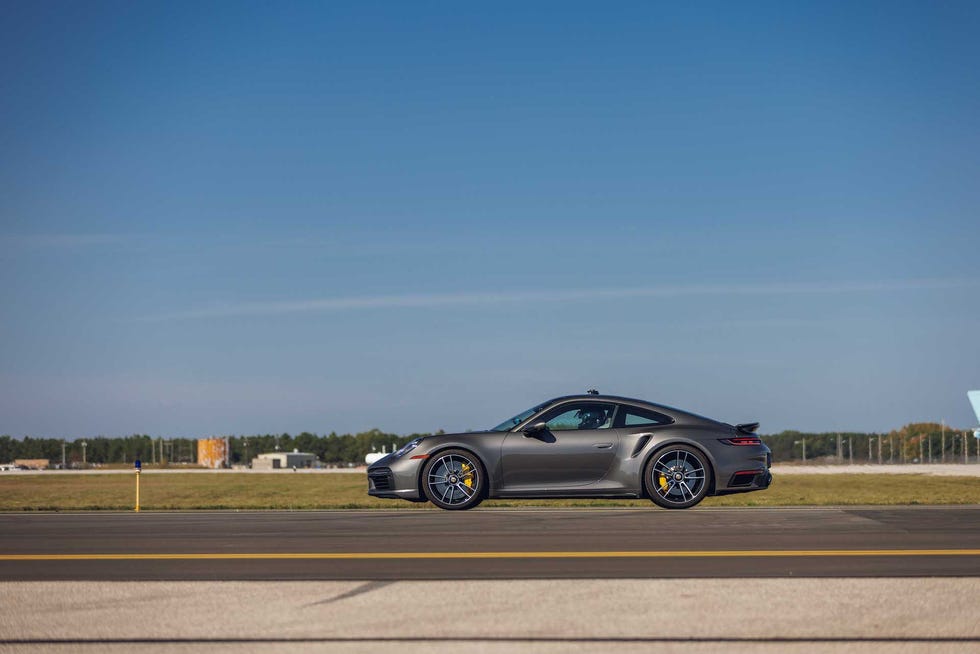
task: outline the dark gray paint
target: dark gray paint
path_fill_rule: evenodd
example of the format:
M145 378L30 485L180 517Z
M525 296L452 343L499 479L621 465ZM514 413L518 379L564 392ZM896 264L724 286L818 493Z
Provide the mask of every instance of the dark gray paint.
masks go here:
M489 498L576 497L613 497L634 498L646 496L642 478L645 464L653 453L670 444L684 444L696 448L706 456L713 472L713 483L709 495L760 490L766 486L729 487L733 473L744 470L766 470L769 448L764 445L737 447L723 444L720 439L735 435L734 426L671 407L625 397L601 395L574 395L557 398L509 432L477 432L429 436L407 456L400 458L390 455L371 465L369 471L390 467L395 479L395 491L379 491L369 488L370 495L419 501L424 499L420 485L420 472L424 460L410 458L452 448L468 450L480 459L489 474ZM549 432L542 438L527 436L521 431L555 408L580 402L611 402L617 405L651 410L669 417L674 421L666 425L612 429ZM647 441L637 452L636 447L642 440Z

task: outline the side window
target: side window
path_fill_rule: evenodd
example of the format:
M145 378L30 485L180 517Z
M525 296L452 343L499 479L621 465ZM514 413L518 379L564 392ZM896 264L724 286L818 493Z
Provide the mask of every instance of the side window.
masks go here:
M649 426L667 424L673 422L668 416L649 410L642 409L634 407L627 407L623 406L621 409L623 427L630 427Z
M592 403L579 403L558 408L546 418L547 427L551 431L605 429L611 427L615 406L610 404Z

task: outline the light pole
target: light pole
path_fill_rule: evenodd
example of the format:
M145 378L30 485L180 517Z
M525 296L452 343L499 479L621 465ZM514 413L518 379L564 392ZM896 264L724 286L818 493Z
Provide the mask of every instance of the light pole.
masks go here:
M82 462L83 468L87 466L87 457L86 455L87 441L81 441L82 453Z
M66 443L64 439L62 439L61 450L62 448L61 465L62 470L66 469Z
M868 463L871 464L872 462L872 456L874 447L874 443L877 438L873 437L869 437L868 446Z
M802 444L802 461L805 465L807 459L806 458L806 449L805 438L801 438L803 439L794 442L794 444Z

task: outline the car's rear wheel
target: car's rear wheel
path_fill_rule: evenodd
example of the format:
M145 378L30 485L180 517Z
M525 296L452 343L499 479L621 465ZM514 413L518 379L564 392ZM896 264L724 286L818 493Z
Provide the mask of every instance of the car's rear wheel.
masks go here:
M671 445L653 454L644 470L644 484L650 499L659 506L670 509L685 509L696 505L707 495L710 466L704 454L694 448L683 445Z
M425 496L438 507L449 510L463 510L475 507L482 501L485 489L486 479L483 467L477 458L468 452L456 449L441 451L429 458L422 471L422 486Z

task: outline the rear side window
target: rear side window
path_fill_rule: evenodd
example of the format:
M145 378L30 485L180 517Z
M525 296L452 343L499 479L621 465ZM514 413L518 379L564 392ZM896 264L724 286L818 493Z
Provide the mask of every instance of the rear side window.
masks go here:
M622 427L631 427L650 426L668 424L674 421L667 416L654 411L632 407L622 406L619 414L623 416L622 423Z

